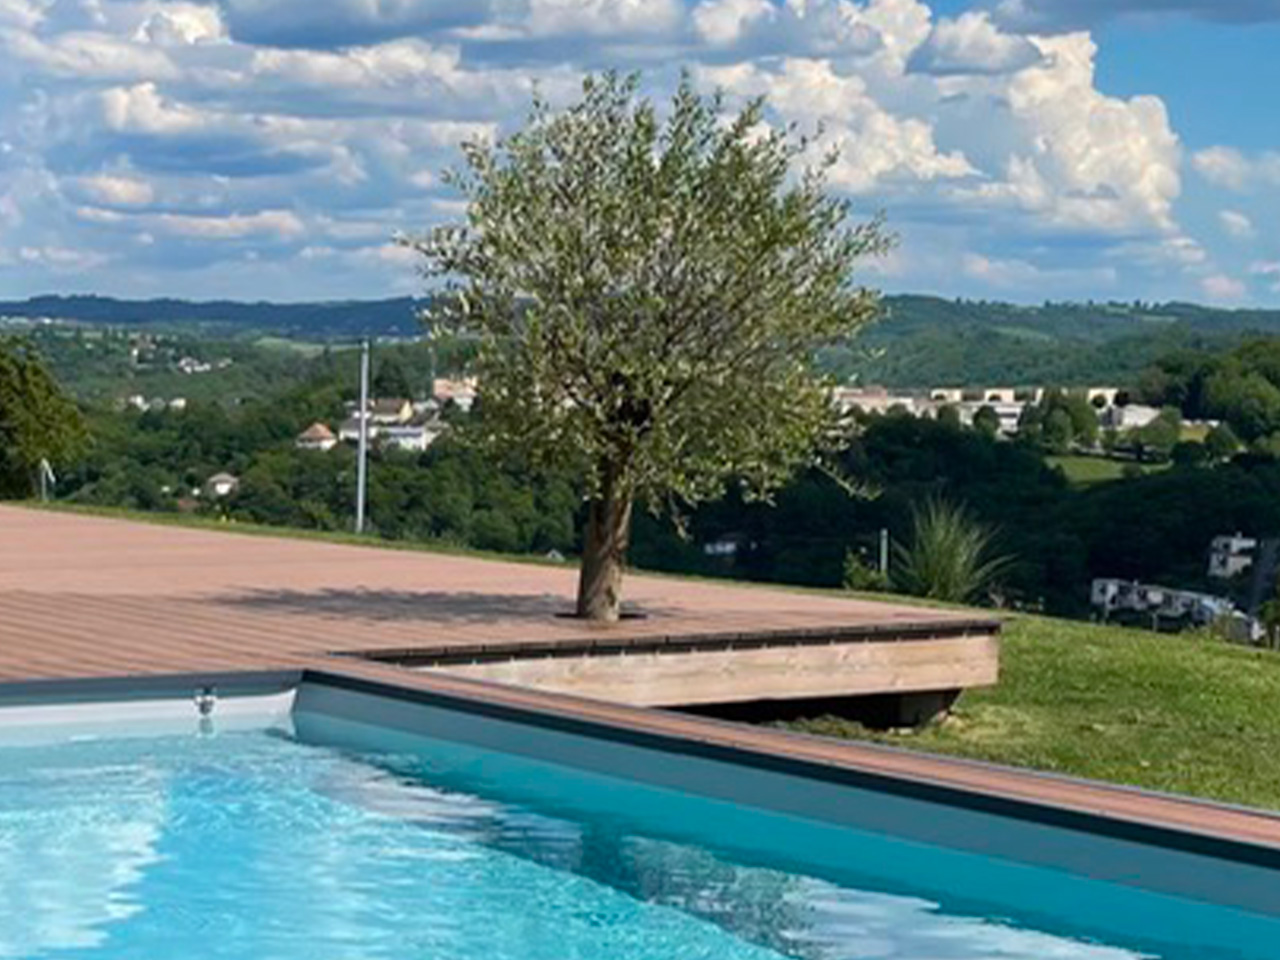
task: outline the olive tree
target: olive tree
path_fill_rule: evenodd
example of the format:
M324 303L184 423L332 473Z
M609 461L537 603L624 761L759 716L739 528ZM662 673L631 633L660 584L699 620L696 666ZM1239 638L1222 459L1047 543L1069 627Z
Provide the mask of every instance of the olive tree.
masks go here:
M885 250L889 241L878 218L851 225L846 202L828 194L824 177L833 157L805 166L812 145L792 130L767 127L764 102L756 100L728 119L720 95L700 96L686 77L665 112L639 94L637 78L608 75L585 80L580 101L559 111L536 97L527 124L504 140L465 143L463 165L446 176L466 200L466 219L402 241L422 253L424 274L438 283L423 320L431 327L468 333L480 343L474 370L479 377L478 430L485 442L579 469L589 498L576 612L593 620L616 620L634 505L677 511L722 494L732 482L758 498L777 488L830 438L835 417L827 383L812 367L815 349L856 332L876 314L876 295L850 279L857 260Z

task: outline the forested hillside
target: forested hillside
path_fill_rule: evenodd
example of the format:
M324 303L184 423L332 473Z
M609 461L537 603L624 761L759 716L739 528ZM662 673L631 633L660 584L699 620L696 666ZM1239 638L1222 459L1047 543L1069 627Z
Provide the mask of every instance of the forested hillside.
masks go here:
M840 379L898 387L1048 384L1066 386L1103 383L1129 384L1158 358L1179 350L1230 348L1252 334L1280 334L1280 311L1224 310L1189 304L1048 303L1037 306L906 295L884 297L881 321L854 341L827 349L822 358L824 365ZM407 298L366 301L285 304L221 302L195 303L177 300L125 301L93 296L49 297L0 304L0 317L49 317L89 324L159 329L230 339L256 339L269 335L295 341L330 343L365 336L412 336L421 332L415 315L422 302Z

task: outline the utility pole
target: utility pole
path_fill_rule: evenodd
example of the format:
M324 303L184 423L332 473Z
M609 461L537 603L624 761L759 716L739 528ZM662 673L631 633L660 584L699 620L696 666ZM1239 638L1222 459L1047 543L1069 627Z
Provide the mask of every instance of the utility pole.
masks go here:
M56 477L47 458L41 458L38 469L39 477L39 482L40 498L42 502L47 502L52 488L56 483Z
M365 523L367 480L367 462L369 419L369 399L368 395L369 383L370 345L368 338L364 338L361 345L359 402L358 413L359 433L358 438L357 487L355 530L356 534L364 533Z

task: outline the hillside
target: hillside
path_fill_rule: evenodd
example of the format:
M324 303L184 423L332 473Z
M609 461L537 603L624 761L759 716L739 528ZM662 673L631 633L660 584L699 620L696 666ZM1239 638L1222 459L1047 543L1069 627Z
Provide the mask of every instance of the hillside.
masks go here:
M1024 384L1080 385L1090 383L1128 384L1156 357L1184 347L1229 347L1249 334L1280 335L1280 310L1225 310L1190 304L1049 303L1033 306L910 295L886 296L882 320L854 341L827 349L821 360L839 379L898 386ZM50 317L87 324L177 329L210 336L274 336L313 341L350 340L359 336L412 336L419 331L414 314L422 303L407 297L381 300L282 304L172 300L128 301L96 296L47 296L0 304L0 317Z

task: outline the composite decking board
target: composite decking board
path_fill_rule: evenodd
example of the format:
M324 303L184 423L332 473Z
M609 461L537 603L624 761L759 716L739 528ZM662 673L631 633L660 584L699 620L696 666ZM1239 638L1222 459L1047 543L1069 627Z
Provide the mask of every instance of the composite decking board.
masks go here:
M656 638L759 633L762 623L771 631L805 636L826 631L915 629L922 621L957 630L971 616L816 595L635 576L628 582L633 596L650 616L607 630L552 615L570 609L576 575L572 569L258 536L228 536L220 532L137 523L99 517L0 507L0 623L8 639L0 664L14 664L5 673L17 673L23 651L44 661L41 648L70 646L85 636L112 651L108 659L162 668L166 660L271 662L339 652L396 649L458 650L575 644L644 642ZM15 634L30 642L15 648Z

